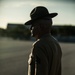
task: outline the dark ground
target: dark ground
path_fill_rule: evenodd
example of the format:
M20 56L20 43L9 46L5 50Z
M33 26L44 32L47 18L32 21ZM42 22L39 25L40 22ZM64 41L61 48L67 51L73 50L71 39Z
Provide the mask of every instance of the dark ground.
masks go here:
M28 56L30 52L31 47L33 42L27 41L22 41L9 39L3 38L5 39L1 39L0 42L0 75L27 75L27 64ZM62 61L62 75L75 75L75 43L60 43L62 50L63 54Z

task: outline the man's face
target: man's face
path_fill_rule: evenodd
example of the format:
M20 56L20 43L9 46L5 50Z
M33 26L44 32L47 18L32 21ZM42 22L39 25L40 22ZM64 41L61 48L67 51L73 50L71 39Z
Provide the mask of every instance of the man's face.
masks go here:
M38 35L38 31L37 26L31 26L30 31L31 29L31 35L32 37L36 37Z
M34 28L35 27L31 27L30 31L31 29L31 36L34 37L34 32L33 34Z

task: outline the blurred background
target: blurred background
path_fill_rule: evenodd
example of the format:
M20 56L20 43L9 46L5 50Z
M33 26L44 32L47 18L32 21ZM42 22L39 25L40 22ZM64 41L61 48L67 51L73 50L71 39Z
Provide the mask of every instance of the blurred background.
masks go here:
M30 20L30 13L33 8L37 6L43 6L47 7L50 13L57 12L58 14L58 16L54 18L53 19L53 25L51 34L58 40L60 45L62 49L63 54L62 57L62 75L75 75L75 43L75 0L0 0L0 75L27 75L28 57L30 53L31 47L32 49L32 44L35 40L35 39L31 37L31 34L29 30L29 27L25 26L24 25L25 22L29 20Z

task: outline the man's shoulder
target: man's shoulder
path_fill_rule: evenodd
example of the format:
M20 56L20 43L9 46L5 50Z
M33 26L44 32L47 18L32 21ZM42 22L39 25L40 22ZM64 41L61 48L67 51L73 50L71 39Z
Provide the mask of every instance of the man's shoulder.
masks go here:
M39 39L33 43L33 46L39 46L43 45L44 41Z

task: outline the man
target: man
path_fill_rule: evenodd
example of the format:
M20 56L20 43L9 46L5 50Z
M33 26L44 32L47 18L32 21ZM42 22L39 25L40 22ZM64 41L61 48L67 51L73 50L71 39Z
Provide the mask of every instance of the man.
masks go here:
M54 17L58 14L56 13L49 13L46 7L41 6L37 6L39 7L36 7L32 10L30 14L31 20L28 21L24 24L27 25L31 25L31 30L30 28L32 36L36 38L37 40L33 45L33 47L31 51L31 53L29 57L28 64L29 64L28 69L28 75L61 75L61 58L62 54L61 49L59 45L57 40L51 35L52 19Z

